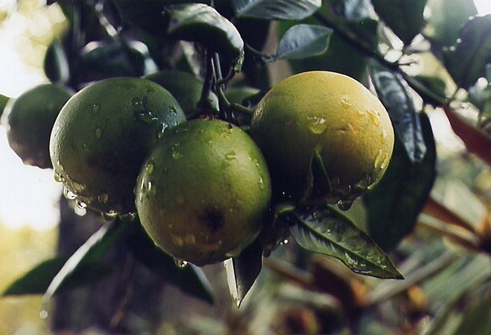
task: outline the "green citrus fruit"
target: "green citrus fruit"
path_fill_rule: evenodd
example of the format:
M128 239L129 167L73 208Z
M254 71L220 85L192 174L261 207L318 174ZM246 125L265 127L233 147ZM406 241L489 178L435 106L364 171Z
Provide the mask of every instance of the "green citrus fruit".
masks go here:
M394 132L389 116L383 105L372 93L356 80L341 74L323 71L313 71L294 75L279 82L262 98L254 112L251 124L251 135L261 148L269 165L274 186L280 191L297 198L306 199L314 197L313 192L318 186L314 177L321 175L317 171L322 171L329 183L324 194L314 195L324 197L328 202L335 203L348 207L353 200L375 184L383 176L391 158L394 142Z
M74 93L67 88L54 84L41 84L23 93L16 99L11 99L7 105L3 119L7 126L7 133L9 144L12 148L25 164L36 166L43 168L51 168L51 163L49 149L49 143L51 130L57 116L63 106Z
M179 125L167 131L162 139L152 151L142 168L136 187L136 204L141 223L149 235L160 248L179 260L191 262L199 266L221 261L227 258L236 256L255 239L262 227L264 217L268 210L271 193L271 186L267 167L261 152L252 139L242 129L220 120L197 119Z
M174 96L181 106L187 117L192 116L197 109L200 102L203 86L203 81L189 73L177 70L168 70L151 74L144 77L144 78L155 82L165 88ZM209 105L215 110L218 110L218 97L211 91L208 100Z
M55 122L51 136L50 151L56 178L65 184L65 188L75 196L79 202L101 212L125 214L136 212L133 191L140 168L149 151L163 135L166 129L186 120L184 114L178 103L169 92L153 82L144 79L123 77L103 80L82 89L67 102Z

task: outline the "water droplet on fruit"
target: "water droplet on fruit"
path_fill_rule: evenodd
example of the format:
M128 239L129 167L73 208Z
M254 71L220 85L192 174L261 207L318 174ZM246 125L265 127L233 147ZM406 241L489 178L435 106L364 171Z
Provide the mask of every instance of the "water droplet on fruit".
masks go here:
M149 161L151 162L148 162L145 168L147 174L150 175L152 174L154 170L154 166L153 161Z
M382 168L382 165L384 161L384 153L382 149L379 149L379 150L375 159L374 164L374 168Z
M108 221L112 221L112 220L116 219L117 215L117 213L116 212L111 210L111 211L103 213L103 215L104 219Z
M308 120L311 122L309 126L310 131L315 134L321 134L325 130L327 126L326 119L313 116L314 117L308 117Z
M82 209L86 209L87 205L85 202L78 200L76 203L78 208Z
M142 105L142 99L138 97L133 97L131 101L132 105L135 107L141 107Z
M100 139L102 135L102 129L99 127L98 126L95 130L95 134L96 138Z
M103 204L107 203L109 199L109 197L107 193L102 193L98 195L97 198L98 201Z
M177 160L182 158L183 156L180 152L176 151L173 151L172 154L172 158L176 159Z
M70 200L74 200L76 198L76 194L75 194L66 187L64 187L63 190L63 194L66 199Z
M42 320L46 320L47 319L49 315L48 311L44 308L42 308L39 314L39 316Z
M382 129L381 136L381 143L384 144L385 144L386 140L387 140L388 134L386 130L384 129Z
M150 181L147 182L146 190L147 194L149 194L154 195L156 191L152 182Z
M171 104L170 103L169 108L170 112L173 114L177 114L177 110L175 106Z
M262 191L265 187L264 182L264 180L260 175L259 178L259 187Z
M236 159L236 153L235 151L231 151L225 154L225 159L229 161Z
M358 110L356 114L357 116L361 117L365 117L367 113L366 111L362 110Z
M177 267L182 268L183 268L189 263L186 261L175 258L174 261Z
M65 178L59 173L55 172L54 176L54 180L57 182L65 182Z
M136 118L145 123L150 124L153 122L158 120L151 112L146 110L141 110L143 111L135 111Z
M72 180L70 184L71 187L74 193L80 194L80 193L84 192L86 187L84 185Z
M373 110L367 110L367 112L375 126L379 126L381 121L380 122L381 117L380 112Z
M165 132L165 131L168 127L168 125L164 123L161 123L160 125L160 129L158 133L157 132L157 137L158 139L162 138Z
M348 210L352 207L353 201L348 199L346 200L339 200L337 204L339 209L344 211Z
M341 103L343 107L347 108L351 106L352 104L350 99L349 96L342 96L341 99Z
M86 208L82 209L77 206L74 209L75 214L81 217L85 216L87 212Z
M94 113L98 113L101 109L101 105L99 103L95 102L94 102L91 107L92 108L92 112Z

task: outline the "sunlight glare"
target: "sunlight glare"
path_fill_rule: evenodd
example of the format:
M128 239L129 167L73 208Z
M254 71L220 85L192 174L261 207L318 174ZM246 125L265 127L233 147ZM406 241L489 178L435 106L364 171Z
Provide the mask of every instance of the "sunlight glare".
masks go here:
M474 0L475 5L478 11L479 15L484 15L491 14L491 1L489 0Z
M0 151L1 155L0 164L0 222L10 228L20 228L24 226L30 226L38 230L47 230L51 229L58 224L59 220L58 201L62 191L62 186L54 180L52 169L47 169L43 170L35 167L24 165L21 160L9 147L6 134L5 127L0 126Z

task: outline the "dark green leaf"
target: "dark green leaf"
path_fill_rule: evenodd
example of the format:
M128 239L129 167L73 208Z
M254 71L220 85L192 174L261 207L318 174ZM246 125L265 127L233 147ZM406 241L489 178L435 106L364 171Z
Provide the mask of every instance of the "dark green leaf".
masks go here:
M396 269L388 256L362 231L358 228L347 218L331 207L317 208L310 207L308 208L297 208L292 212L285 214L292 223L290 230L293 237L298 244L305 249L314 252L329 255L339 259L349 268L354 272L361 274L382 278L387 278L402 279L401 275Z
M299 24L292 27L284 34L279 43L276 56L281 59L301 59L319 55L323 53L327 50L332 32L331 29L319 25Z
M426 4L428 0L372 0L372 3L376 11L380 17L404 43L407 46L422 29L424 27L425 21L423 14Z
M191 264L182 267L178 267L174 259L156 246L143 229L140 224L135 222L133 225L132 230L127 243L130 249L138 260L165 281L176 286L185 293L188 294L212 304L214 300L211 287L206 277L201 269Z
M101 79L119 76L132 76L130 77L140 76L157 71L157 66L149 55L149 51L145 44L139 41L111 42L97 42L93 41L86 45L80 52L80 61L83 69L82 80L88 82Z
M468 21L462 28L459 35L459 42L444 53L444 62L448 71L457 84L461 87L468 88L474 84L478 78L486 76L486 67L491 61L491 14L483 17L476 17Z
M238 258L231 258L225 261L225 266L230 295L230 296L238 308L261 272L262 266L262 247L257 239L256 242L251 245L242 252Z
M9 285L2 295L4 296L13 295L19 295L42 294L47 290L54 277L58 274L67 260L67 258L57 257L45 261L39 264ZM110 266L104 263L95 261L91 261L79 267L68 277L64 281L57 291L58 292L67 289L76 287L98 281L112 273Z
M436 76L422 75L418 75L414 77L414 78L427 89L441 97L445 97L446 93L446 82L441 78Z
M427 7L427 20L428 24L424 31L426 36L438 47L449 46L454 45L458 37L460 28L470 18L478 13L473 0L428 0Z
M91 263L96 262L105 254L106 254L116 241L120 238L127 227L128 223L115 220L103 226L96 232L70 257L52 280L43 297L43 304L47 303L53 295L57 293L63 286L68 279L69 279L78 271L83 267L87 268Z
M37 265L21 277L16 280L11 284L7 288L3 293L4 296L9 295L36 294L41 294L45 292L53 278L54 278L67 260L63 258L54 258L45 261Z
M70 74L69 71L69 65L67 57L61 45L56 38L48 47L45 55L44 64L44 71L47 77L51 82L63 84L68 83Z
M487 300L489 301L484 301L470 308L463 313L463 318L462 322L458 328L454 333L455 335L466 334L491 334L491 315L489 312L491 309L491 301Z
M425 154L426 148L420 122L408 84L399 74L392 70L386 68L374 61L370 63L369 70L379 97L389 114L396 134L403 144L411 161L421 161Z
M378 31L379 23L377 18L372 17L371 12L371 4L366 0L352 0L348 1L342 0L325 0L325 5L316 17L324 26L332 27L342 39L351 44L356 46L360 51L362 48L365 54L369 50L376 50L378 46ZM362 46L361 49L357 46Z
M169 18L169 25L167 31L172 37L189 41L197 42L216 51L230 56L235 59L243 57L244 43L236 27L228 20L209 5L195 3L191 4L175 5L166 7L166 14Z
M301 20L311 15L321 7L322 1L320 0L232 0L235 11L237 17L249 17L270 20Z
M427 200L435 179L436 148L431 127L426 114L422 113L418 116L421 120L423 136L427 149L424 158L419 162L415 162L408 158L405 148L400 139L396 138L392 159L384 176L374 189L365 194L363 198L367 208L367 225L370 236L386 251L390 251L408 234L412 231L416 223L416 219Z

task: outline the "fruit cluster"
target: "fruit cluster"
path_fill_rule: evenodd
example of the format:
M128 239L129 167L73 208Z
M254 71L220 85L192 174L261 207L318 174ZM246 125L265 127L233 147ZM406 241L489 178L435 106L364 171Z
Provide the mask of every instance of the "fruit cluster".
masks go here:
M52 166L57 180L64 183L67 193L84 206L111 216L138 216L144 228L157 246L180 261L202 265L213 263L237 256L257 238L267 221L272 207L282 201L305 204L330 203L345 209L359 196L378 182L385 172L392 154L394 135L389 117L381 102L361 84L346 76L332 72L314 71L294 75L273 86L262 98L254 109L248 133L238 126L210 115L197 118L194 112L200 104L202 83L194 78L186 78L186 86L172 80L179 73L151 75L147 78L120 77L101 80L82 89L75 94L53 85L43 86L25 94L31 96L27 101L37 101L32 107L21 96L7 109L4 118L9 126L9 143L24 161L44 168ZM217 96L211 92L207 100L213 111L219 109ZM36 128L51 129L50 137ZM33 96L43 96L43 99L34 100Z

